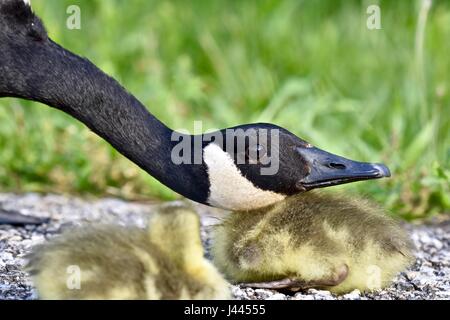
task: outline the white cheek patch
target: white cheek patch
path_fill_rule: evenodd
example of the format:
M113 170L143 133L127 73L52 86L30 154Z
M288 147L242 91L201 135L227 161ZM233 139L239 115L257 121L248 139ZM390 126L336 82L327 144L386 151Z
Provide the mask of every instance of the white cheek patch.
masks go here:
M207 166L210 185L208 203L213 206L231 210L249 210L263 207L284 199L285 195L280 194L270 191L263 190L254 186L252 182L245 178L241 173L228 153L224 151L216 144L211 143L204 148L204 160Z
M23 0L23 2L29 6L30 6L30 0Z

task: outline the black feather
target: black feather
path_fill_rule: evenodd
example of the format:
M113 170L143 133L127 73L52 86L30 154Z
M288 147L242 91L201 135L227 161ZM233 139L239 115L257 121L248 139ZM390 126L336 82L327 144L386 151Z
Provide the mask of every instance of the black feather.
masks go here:
M21 0L0 0L0 27L6 31L11 28L14 28L15 33L25 35L35 40L40 41L46 40L48 37L47 32L42 22L33 12L30 6Z

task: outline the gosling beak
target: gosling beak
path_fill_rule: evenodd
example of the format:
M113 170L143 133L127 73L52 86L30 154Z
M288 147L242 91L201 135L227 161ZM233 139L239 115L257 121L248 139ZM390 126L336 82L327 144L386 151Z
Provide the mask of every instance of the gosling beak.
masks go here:
M297 150L306 162L310 170L309 174L302 179L297 184L300 189L308 190L353 182L357 181L382 178L383 177L390 177L390 171L385 165L376 163L368 163L355 161L335 155L314 147L309 148L298 148Z

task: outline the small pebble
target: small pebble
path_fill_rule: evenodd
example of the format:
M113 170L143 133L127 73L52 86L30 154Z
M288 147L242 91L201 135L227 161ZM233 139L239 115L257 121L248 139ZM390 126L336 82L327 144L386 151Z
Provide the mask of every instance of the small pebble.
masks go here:
M275 293L277 294L273 294L273 295L268 297L267 300L286 300L286 295L279 293Z
M360 298L361 292L357 289L356 289L351 292L344 295L343 296L344 299L351 300L359 300Z
M293 299L296 300L315 300L314 296L312 295L306 294L308 295L302 294L296 294Z

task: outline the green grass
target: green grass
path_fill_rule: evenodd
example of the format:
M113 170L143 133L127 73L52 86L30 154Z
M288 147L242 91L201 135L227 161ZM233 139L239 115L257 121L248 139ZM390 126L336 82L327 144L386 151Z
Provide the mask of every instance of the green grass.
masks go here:
M173 128L192 128L194 120L204 120L204 127L226 127L254 121L267 121L283 126L321 148L354 159L385 162L394 173L391 179L345 185L341 189L366 194L383 203L397 215L409 219L450 212L450 78L448 74L450 70L450 2L434 0L425 24L418 24L421 1L380 1L382 30L366 29L366 7L374 1L271 1L150 1L146 0L116 1L47 0L33 2L34 9L44 20L51 37L76 53L86 56L102 69L116 78L134 94L159 118ZM174 194L141 171L77 122L61 112L19 100L1 99L0 105L0 185L2 190L24 191L30 190L92 194L111 194L129 198L142 197L174 198ZM75 3L81 8L82 30L65 29L66 7Z

